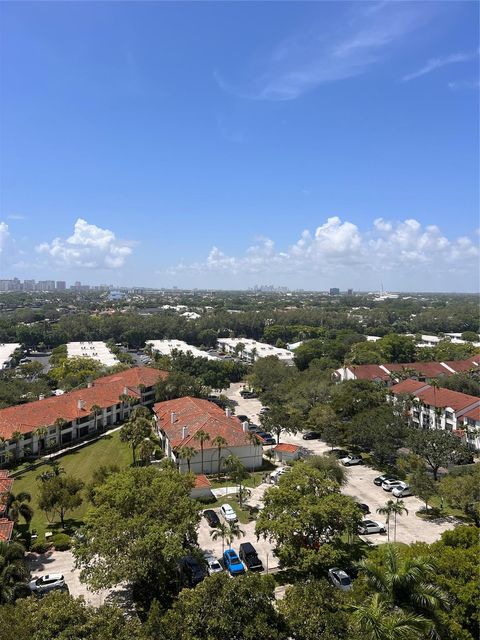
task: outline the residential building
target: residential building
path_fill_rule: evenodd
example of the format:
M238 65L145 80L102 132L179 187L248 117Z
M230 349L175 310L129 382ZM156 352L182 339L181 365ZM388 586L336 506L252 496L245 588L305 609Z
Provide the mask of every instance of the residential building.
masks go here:
M5 464L8 452L10 457L23 458L28 448L32 455L39 455L50 449L60 446L68 446L127 419L136 403L152 407L155 397L154 385L160 380L167 377L169 373L148 367L136 367L117 373L96 379L85 388L46 398L40 396L39 400L21 405L0 409L0 437L6 441L0 448L0 464ZM23 437L17 441L11 438L18 431ZM98 406L98 414L91 410Z
M56 281L56 290L61 291L65 291L66 289L66 282L64 281Z
M336 287L333 287L329 289L329 294L332 295L339 295L340 293L340 289Z
M104 342L98 341L91 341L89 342L71 342L67 343L67 353L69 358L76 357L87 357L98 361L105 366L113 366L120 363L118 360Z
M148 340L146 343L147 346L151 347L152 351L156 351L162 355L170 356L174 350L183 353L191 353L194 357L205 358L211 360L218 360L219 358L185 342L180 340L175 340Z
M13 355L16 350L21 348L21 343L0 343L0 370L8 368L13 364Z
M258 342L254 340L245 338L219 338L218 345L221 351L229 354L233 354L248 362L253 363L259 358L263 358L269 356L275 356L280 360L290 365L293 364L294 354L287 349L280 348L264 343Z
M286 463L295 461L306 455L306 451L302 446L286 443L281 443L276 445L273 449L276 459L280 462Z
M225 458L234 454L247 469L254 470L262 467L263 448L249 433L247 423L242 424L238 418L234 417L229 409L223 410L215 404L206 400L187 396L182 398L156 403L153 408L157 421L157 432L166 456L175 462L182 473L188 472L189 468L195 474L207 474L216 473L223 470ZM203 467L200 441L195 437L201 429L210 436L203 444ZM194 448L196 452L190 460L181 456L182 448ZM222 437L226 443L220 448L214 443L217 437Z
M480 435L477 427L480 420L480 398L448 389L434 387L419 381L407 379L389 388L389 398L393 399L393 403L397 403L403 398L407 398L407 404L404 409L409 413L413 426L424 429L441 429L455 433L464 440L469 447L480 450ZM465 432L465 426L470 427L469 438Z

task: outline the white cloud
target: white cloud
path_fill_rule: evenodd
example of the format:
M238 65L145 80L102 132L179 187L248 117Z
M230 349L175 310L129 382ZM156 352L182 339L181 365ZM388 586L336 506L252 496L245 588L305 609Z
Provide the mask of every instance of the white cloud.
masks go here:
M10 236L8 225L4 222L0 222L0 254L4 251Z
M402 82L408 82L419 77L426 75L440 68L451 64L467 62L475 58L479 53L456 53L442 57L432 58L428 60L426 64L416 71L406 75L402 78Z
M375 64L383 60L388 53L389 48L400 42L404 36L420 26L427 20L427 11L424 7L410 3L380 3L364 6L357 2L342 15L338 23L317 23L305 30L291 34L278 43L267 55L254 57L251 66L246 62L242 67L246 75L237 81L228 80L216 69L213 76L219 87L226 92L242 98L257 100L284 101L295 100L307 92L323 84L354 77L365 73Z
M112 269L121 267L132 252L131 243L117 239L113 232L89 223L80 217L75 223L73 235L65 239L57 237L53 239L51 243L45 242L35 248L39 253L49 256L54 262L69 267L100 268Z
M398 222L390 221L379 218L375 219L371 229L362 232L354 223L335 217L329 218L317 227L315 231L304 230L297 241L292 244L284 251L278 250L271 239L261 238L241 256L229 256L217 247L213 247L205 261L191 264L182 264L168 270L171 275L187 274L200 275L208 278L215 274L242 276L261 275L280 282L284 277L299 284L305 279L318 279L323 277L343 279L348 278L364 283L380 281L386 271L395 282L412 282L412 288L417 288L431 276L438 280L457 272L470 278L476 272L479 255L478 243L467 237L447 238L436 225L424 226L414 218Z

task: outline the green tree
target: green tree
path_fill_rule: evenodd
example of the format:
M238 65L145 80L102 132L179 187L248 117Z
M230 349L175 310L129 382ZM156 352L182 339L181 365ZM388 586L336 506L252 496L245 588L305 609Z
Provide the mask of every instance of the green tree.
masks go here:
M471 517L477 526L480 526L480 468L477 463L471 473L458 476L447 475L441 481L439 487L439 494L451 507L456 508L460 507L467 516Z
M293 466L291 471L280 479L278 487L272 487L265 492L264 505L256 521L256 534L276 543L276 553L285 566L297 566L301 572L315 574L345 559L345 550L342 543L342 535L347 532L356 532L361 518L360 511L351 498L340 493L338 483L313 467L302 463L298 463Z
M197 503L189 497L193 482L192 476L179 474L177 470L165 465L160 469L153 467L135 467L110 475L103 484L95 489L95 504L85 515L84 539L75 542L74 552L77 565L81 570L82 579L95 589L109 588L121 582L129 582L133 587L134 597L144 605L148 605L155 597L165 606L176 591L178 561L196 547L197 527L200 518Z
M201 639L216 640L234 639L239 640L287 640L287 635L283 619L275 608L274 588L275 584L271 576L248 574L233 581L225 572L212 576L192 589L184 589L170 610L164 615L161 634L147 640L197 640Z
M201 458L201 473L204 474L204 448L205 442L210 441L210 434L203 429L199 429L194 435L194 439L200 444Z
M438 470L442 467L446 467L449 463L453 462L460 453L466 453L464 445L461 444L456 436L451 433L441 429L429 429L425 430L415 429L411 429L408 438L408 443L413 453L423 458L432 471L436 482L438 478Z
M58 475L39 482L38 489L38 505L52 521L55 515L59 516L62 527L65 528L65 517L68 512L78 507L82 504L81 490L83 489L84 485L83 481L70 475Z
M186 460L187 462L188 474L191 470L191 461L195 456L197 454L197 450L193 447L187 446L182 446L176 451L178 458Z
M395 501L390 499L383 507L380 507L376 510L380 515L385 516L387 527L387 539L390 543L390 517L392 514L395 507Z
M352 628L359 633L362 640L423 640L429 634L429 624L422 616L418 616L389 607L379 594L375 594L364 603L352 605Z
M221 538L222 542L222 555L224 551L224 545L225 539L229 532L229 525L225 522L219 522L219 524L214 527L210 532L211 538L215 541Z
M348 480L348 470L332 455L314 455L308 457L305 462L310 466L316 469L326 477L332 479L340 486L344 486Z
M289 635L292 640L336 640L340 638L350 638L349 632L349 616L347 610L347 598L344 593L331 587L326 580L313 580L308 582L299 582L287 588L284 599L279 601L278 607L287 624Z
M98 426L98 418L102 413L102 408L97 404L95 404L91 406L90 411L94 418L94 428L95 432L97 432Z
M150 436L152 431L151 422L149 419L137 414L132 416L123 426L120 431L120 440L123 442L127 442L132 447L132 457L133 465L136 465L136 450L143 441Z
M229 476L231 481L238 485L239 507L242 508L243 498L243 492L242 488L243 480L249 477L249 473L237 456L231 454L225 458L224 463L225 468Z
M219 435L217 435L212 441L212 446L217 447L217 472L220 477L221 471L221 452L224 447L228 444L226 439Z
M425 509L428 510L428 505L431 499L437 492L437 488L435 480L430 476L424 468L418 468L408 476L408 482L414 494L416 495L425 502Z
M341 419L350 419L361 412L385 405L385 387L379 383L373 382L366 380L349 380L338 384L332 389L331 400L331 405L337 416Z
M15 430L10 437L10 442L13 442L15 445L14 457L16 462L19 458L20 446L20 442L24 439L24 435L20 432L21 431Z
M25 595L28 591L27 580L29 576L29 572L25 560L25 552L23 546L15 542L7 543L0 541L0 604L10 603L15 601L18 596ZM4 620L2 615L2 629L4 626Z
M28 527L33 517L33 510L29 503L31 502L31 494L27 492L20 492L16 494L8 493L6 499L6 510L9 518L17 525L20 518L22 516Z
M37 428L36 428L33 433L37 439L37 457L40 457L41 451L40 443L42 442L44 443L46 436L47 438L48 432L48 428L45 426L41 426Z

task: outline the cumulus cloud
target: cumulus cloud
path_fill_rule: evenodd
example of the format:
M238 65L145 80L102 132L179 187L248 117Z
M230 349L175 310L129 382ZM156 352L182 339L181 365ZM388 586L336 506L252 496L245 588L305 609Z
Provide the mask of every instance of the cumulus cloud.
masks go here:
M4 222L0 222L0 254L4 251L10 236L8 225Z
M55 262L69 267L102 268L112 269L121 267L132 252L131 243L117 239L114 233L108 229L103 229L93 224L89 224L86 220L80 218L75 222L73 234L65 239L58 237L53 239L51 243L45 242L36 247L37 252L48 256Z
M362 231L353 223L335 216L329 218L313 231L304 230L298 239L284 251L278 250L270 238L260 238L240 256L229 256L216 246L212 248L205 261L178 265L169 270L170 274L177 275L182 273L199 274L265 275L274 278L278 276L339 276L343 273L351 276L353 272L357 279L376 280L385 272L397 274L395 279L414 277L422 279L429 273L441 278L442 274L471 273L476 269L479 255L478 243L465 236L454 239L446 237L436 225L424 226L416 220L393 221L377 218L370 229Z

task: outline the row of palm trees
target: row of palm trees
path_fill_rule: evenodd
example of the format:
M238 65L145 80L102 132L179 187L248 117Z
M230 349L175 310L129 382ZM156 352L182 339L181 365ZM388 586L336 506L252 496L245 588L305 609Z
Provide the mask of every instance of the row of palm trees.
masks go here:
M408 511L403 500L395 500L389 499L386 504L382 507L377 508L377 513L386 516L388 542L390 542L390 521L393 514L394 520L394 541L396 541L397 521L397 516L402 516L405 512L408 516Z

